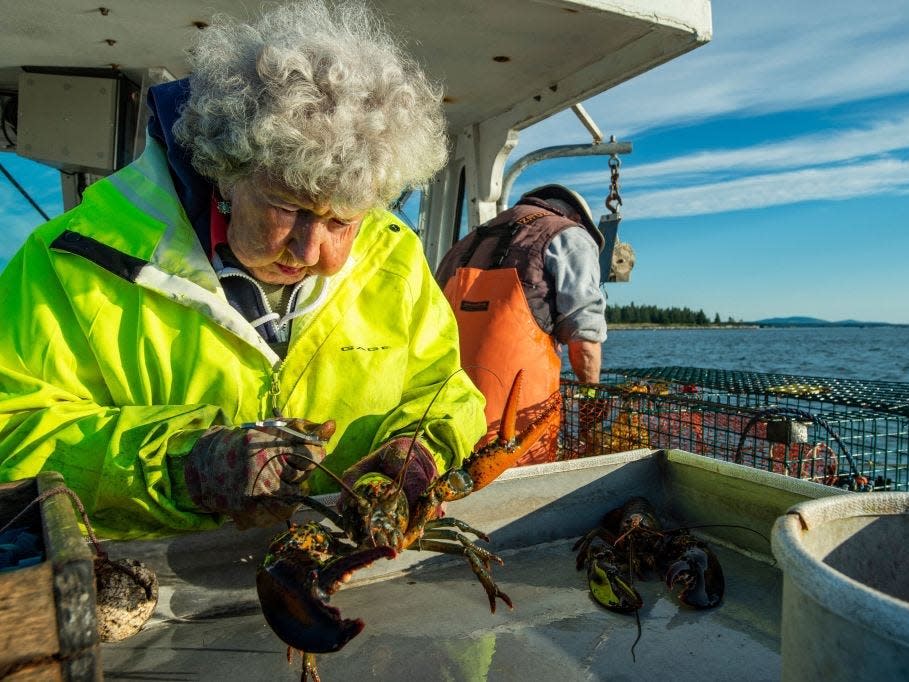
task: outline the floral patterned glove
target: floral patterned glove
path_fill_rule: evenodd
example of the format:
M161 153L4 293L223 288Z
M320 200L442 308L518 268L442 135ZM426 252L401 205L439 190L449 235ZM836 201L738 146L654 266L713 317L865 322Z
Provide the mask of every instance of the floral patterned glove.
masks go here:
M251 428L215 426L204 433L184 460L184 472L187 489L192 501L202 510L230 516L241 529L256 526L264 526L288 519L301 502L300 496L306 494L305 481L315 466L325 455L324 448L318 445L303 443L272 427ZM333 434L335 426L333 420L320 424L301 420L288 420L288 427L326 439Z
M391 480L396 481L407 458L413 442L413 447L410 462L402 480L402 489L411 507L418 496L424 492L437 475L437 469L435 461L426 446L418 440L403 435L389 440L375 451L345 471L343 477L345 483L355 488L358 481L363 477L373 473L377 473ZM345 490L341 495L342 499L347 495Z

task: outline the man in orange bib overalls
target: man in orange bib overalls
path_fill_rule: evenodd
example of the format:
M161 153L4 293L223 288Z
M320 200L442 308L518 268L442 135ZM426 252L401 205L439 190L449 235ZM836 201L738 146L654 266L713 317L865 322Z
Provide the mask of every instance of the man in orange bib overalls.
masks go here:
M551 401L561 407L559 380L561 365L559 344L567 344L570 364L579 381L589 383L599 382L601 362L601 343L606 339L605 298L600 289L599 255L605 240L596 227L586 201L577 193L560 185L545 185L524 194L516 205L476 229L454 245L442 261L435 275L456 315L459 329L462 366L487 399L486 414L489 430L482 443L495 435L512 379L521 368L525 373L517 426L520 431ZM518 461L519 465L554 461L558 458L557 419L551 431Z

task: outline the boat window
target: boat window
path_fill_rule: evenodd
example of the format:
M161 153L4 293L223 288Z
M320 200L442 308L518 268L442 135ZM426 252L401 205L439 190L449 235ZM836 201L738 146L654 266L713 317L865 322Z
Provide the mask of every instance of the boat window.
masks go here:
M391 205L392 212L417 234L422 236L420 221L420 211L424 192L421 188L406 191Z
M4 252L0 252L0 271L4 266L6 261L24 242L33 229L45 222L46 217L53 218L61 214L64 208L61 187L60 172L45 164L13 154L1 154L0 162L5 170L0 178L0 193L6 213L4 227Z
M460 173L457 200L457 212L455 216L455 229L453 233L452 245L464 237L469 231L467 198L466 187L466 171L463 166Z

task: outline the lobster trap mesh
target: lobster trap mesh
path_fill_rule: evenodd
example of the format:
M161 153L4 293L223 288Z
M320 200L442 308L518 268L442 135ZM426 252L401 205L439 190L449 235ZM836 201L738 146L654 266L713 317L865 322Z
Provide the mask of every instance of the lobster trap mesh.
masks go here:
M563 459L619 452L638 448L677 449L822 483L860 490L909 490L909 383L873 382L790 375L678 367L605 369L598 384L583 384L563 376L561 387L564 408L559 453Z

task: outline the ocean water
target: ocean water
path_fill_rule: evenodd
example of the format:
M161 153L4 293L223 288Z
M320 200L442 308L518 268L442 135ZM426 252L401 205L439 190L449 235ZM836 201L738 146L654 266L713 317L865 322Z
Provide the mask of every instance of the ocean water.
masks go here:
M603 368L632 368L666 366L680 366L782 373L822 377L909 382L909 327L795 327L791 328L672 329L610 330L607 341L603 345Z

